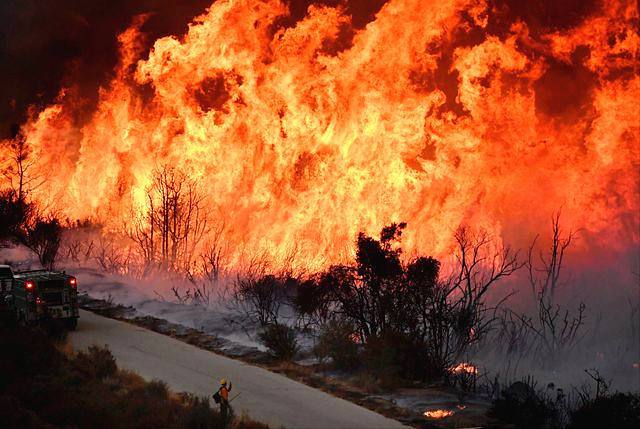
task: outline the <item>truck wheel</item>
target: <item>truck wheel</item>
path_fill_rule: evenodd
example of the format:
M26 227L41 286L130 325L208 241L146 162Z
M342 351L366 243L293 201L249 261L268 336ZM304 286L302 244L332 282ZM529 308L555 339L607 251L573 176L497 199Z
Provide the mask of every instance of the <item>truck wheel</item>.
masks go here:
M75 318L71 318L73 319L66 319L65 322L65 326L70 330L75 330L77 327L77 319Z

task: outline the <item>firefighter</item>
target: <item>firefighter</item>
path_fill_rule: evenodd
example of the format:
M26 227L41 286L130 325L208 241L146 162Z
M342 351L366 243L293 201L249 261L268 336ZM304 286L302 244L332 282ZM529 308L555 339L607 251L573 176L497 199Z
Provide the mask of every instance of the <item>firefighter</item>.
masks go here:
M220 387L218 391L220 398L220 410L223 420L227 421L231 414L231 409L229 401L229 394L232 388L232 384L229 382L227 387L227 380L223 378L220 381Z

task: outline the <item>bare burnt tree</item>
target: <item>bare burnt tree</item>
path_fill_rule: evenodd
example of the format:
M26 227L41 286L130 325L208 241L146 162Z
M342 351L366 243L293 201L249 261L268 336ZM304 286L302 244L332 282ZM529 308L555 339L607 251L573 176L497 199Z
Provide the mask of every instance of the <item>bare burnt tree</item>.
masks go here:
M573 348L581 337L579 333L583 325L586 306L583 302L579 303L576 310L572 311L556 303L555 296L559 288L565 284L563 280L563 270L564 258L576 233L569 231L566 235L562 232L560 221L560 211L552 216L552 237L550 246L546 253L540 251L538 255L538 262L535 261L534 254L537 238L530 247L526 264L528 271L531 288L535 295L536 311L533 315L519 314L518 318L521 324L526 327L535 338L534 349L545 362L552 362Z
M484 335L491 324L495 320L493 316L495 307L487 307L484 303L486 293L500 280L511 275L524 265L518 261L518 252L508 247L501 246L494 248L494 244L486 231L481 231L475 234L470 233L466 228L461 228L456 232L455 237L458 247L456 254L457 267L447 281L448 289L447 294L453 295L453 305L461 316L462 326L467 325L472 328L468 331L470 341L476 341Z
M448 368L458 360L471 345L481 340L489 331L497 319L496 312L506 298L493 305L487 305L486 295L500 280L511 275L524 265L518 261L518 253L507 247L494 247L494 243L485 230L474 234L462 226L455 234L457 249L455 256L456 264L452 274L438 285L428 305L432 310L425 315L428 321L427 329L430 331L429 354L436 368Z
M531 288L536 298L542 295L549 301L553 300L556 291L561 285L561 275L565 254L571 243L575 235L574 231L570 231L564 236L560 226L560 211L552 216L552 241L547 255L541 250L538 255L539 264L535 264L533 256L538 236L535 238L529 249L526 265L528 271Z
M129 236L136 242L147 265L151 267L157 266L165 270L178 271L188 270L194 259L196 248L208 230L208 218L203 195L199 190L198 183L188 177L181 171L172 167L165 166L155 170L153 182L147 190L145 214L134 226L129 232Z
M63 241L63 253L66 259L77 263L80 262L80 256L82 252L83 246L83 241L79 239L75 238L68 238Z
M137 216L134 212L131 218L135 219L131 228L127 229L127 234L136 244L143 262L145 272L154 268L157 264L157 253L156 249L157 241L154 221L155 213L155 202L152 194L149 191L146 196L146 210L142 216Z
M226 269L228 250L224 237L225 226L222 224L213 228L209 233L207 242L202 246L202 250L199 256L186 268L184 273L191 286L184 288L172 287L172 291L178 302L192 304L209 306L212 295L216 290L220 294L219 281L220 277Z
M107 235L101 235L96 247L92 241L88 244L85 251L85 256L91 254L102 271L113 273L122 274L139 274L133 270L134 266L133 262L134 256L130 247L122 247L114 244L114 237Z
M200 265L203 276L209 283L213 284L218 282L220 276L223 272L227 263L226 259L228 254L228 249L224 237L225 225L223 224L211 230L208 241L204 247L204 250L200 256Z
M24 136L17 125L13 123L11 132L12 138L6 142L3 152L7 153L9 162L2 172L19 201L25 201L28 193L35 189L43 183L43 179L39 176L33 173L35 161L31 158L29 147Z
M234 285L233 300L233 305L246 317L251 321L258 324L263 328L269 325L278 325L281 320L281 311L289 300L287 294L289 278L278 277L274 275L266 275L259 277L238 277Z

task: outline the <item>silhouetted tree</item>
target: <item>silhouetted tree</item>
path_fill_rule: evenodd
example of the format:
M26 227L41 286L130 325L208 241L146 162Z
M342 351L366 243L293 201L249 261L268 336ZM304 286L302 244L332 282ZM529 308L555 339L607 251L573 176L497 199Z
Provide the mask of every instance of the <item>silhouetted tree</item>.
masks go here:
M557 304L555 297L556 292L563 284L563 277L564 259L575 235L573 231L563 234L560 221L561 214L557 211L552 218L552 229L551 244L546 252L540 251L538 255L539 262L535 262L534 251L536 247L537 237L530 246L526 266L528 271L531 288L535 297L536 307L535 314L530 316L526 314L511 314L512 320L518 323L526 333L532 349L542 361L552 363L572 349L581 338L580 331L584 324L586 306L582 301L578 304L576 310L572 311L564 306Z
M321 285L331 291L335 300L339 303L338 311L354 323L359 334L365 342L370 338L377 336L390 327L398 312L403 310L400 307L403 269L400 261L401 249L392 247L399 239L406 224L402 223L383 228L380 241L361 233L357 238L356 266L332 266L320 279Z
M2 149L8 156L7 160L9 161L4 167L2 173L15 193L16 197L19 201L25 201L29 192L35 189L43 183L42 178L33 172L34 161L30 155L30 149L23 134L21 133L20 128L17 124L12 124L11 129L11 139L5 141L5 145Z
M23 235L25 227L31 217L33 212L33 208L32 204L28 203L24 200L18 198L14 190L7 190L0 193L0 242L7 241L17 241Z
M276 325L280 324L281 312L284 306L288 304L290 300L289 292L292 290L292 285L298 280L285 276L281 277L273 275L265 275L257 278L249 277L239 277L234 284L233 297L233 303L240 312L251 321L259 324L263 329L269 325Z
M26 226L26 231L22 239L22 243L37 255L43 268L50 269L54 268L60 244L62 233L62 228L58 220L54 218L38 218L30 225Z
M298 325L304 328L324 326L332 317L332 311L334 308L332 296L330 287L324 287L314 278L299 282L297 289L292 299L292 304L298 317Z
M459 229L455 235L457 245L456 260L450 276L441 278L439 261L431 257L417 257L405 265L401 260L402 251L398 244L406 224L401 223L382 228L379 241L362 233L358 236L355 266L341 265L333 266L317 278L318 287L328 291L335 307L335 312L351 323L355 330L354 334L362 340L369 355L392 360L403 376L424 378L445 376L450 368L472 344L480 340L490 328L494 319L494 307L487 305L485 298L487 292L502 278L510 275L522 266L517 260L517 255L508 248L496 248L486 233L471 234L466 228Z

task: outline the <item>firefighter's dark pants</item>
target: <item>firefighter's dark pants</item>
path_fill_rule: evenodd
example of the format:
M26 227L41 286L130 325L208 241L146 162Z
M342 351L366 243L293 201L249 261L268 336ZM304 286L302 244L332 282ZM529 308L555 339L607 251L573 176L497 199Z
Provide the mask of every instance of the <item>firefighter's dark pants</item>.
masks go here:
M231 411L229 402L227 400L223 399L222 398L220 405L220 409L221 415L224 421L226 422L230 419L231 415Z

